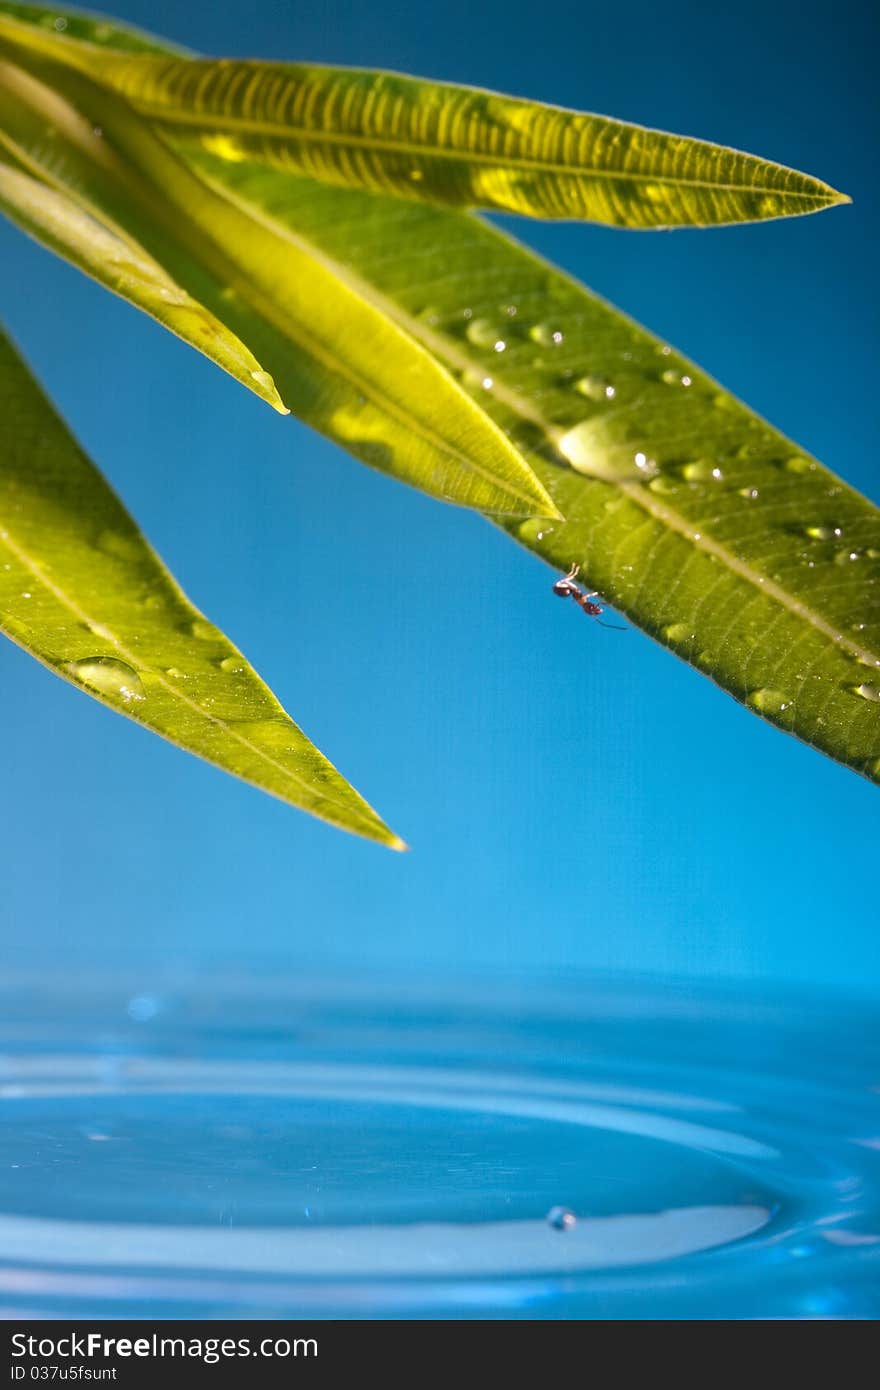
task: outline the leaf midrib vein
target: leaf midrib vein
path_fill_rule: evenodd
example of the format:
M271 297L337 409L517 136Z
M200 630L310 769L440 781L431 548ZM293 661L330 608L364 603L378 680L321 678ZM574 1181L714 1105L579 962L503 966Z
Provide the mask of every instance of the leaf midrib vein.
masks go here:
M835 198L834 189L798 190L758 183L732 183L639 171L614 170L586 165L567 166L558 161L485 151L457 151L431 145L338 131L319 131L288 124L226 116L210 112L190 112L152 102L147 99L125 93L132 106L145 116L168 125L190 126L208 133L213 130L227 131L242 136L262 136L305 143L349 146L370 151L514 168L549 174L587 177L598 180L657 183L675 187L701 188L721 192L746 192L760 194L776 194L782 197L810 201ZM760 167L784 170L784 166L760 161Z

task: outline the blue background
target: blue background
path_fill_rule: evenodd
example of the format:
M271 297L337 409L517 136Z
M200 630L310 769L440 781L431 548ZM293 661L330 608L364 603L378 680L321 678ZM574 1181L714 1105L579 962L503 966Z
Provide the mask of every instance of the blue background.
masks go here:
M281 420L191 351L4 225L0 230L4 316L50 393L192 597L244 649L299 722L414 848L402 857L330 830L171 748L71 690L6 642L0 648L4 753L1 916L7 960L68 962L72 970L261 957L294 968L325 965L635 970L880 987L880 938L876 913L877 789L765 725L646 638L603 633L551 599L546 568L482 523L370 472L295 422ZM115 0L115 14L202 51L388 67L505 90L729 143L814 173L854 196L854 206L786 223L711 232L634 235L588 226L511 223L518 234L670 341L862 490L878 499L876 228L880 211L870 177L877 137L876 6L737 3L524 4L518 0L239 4L232 0Z

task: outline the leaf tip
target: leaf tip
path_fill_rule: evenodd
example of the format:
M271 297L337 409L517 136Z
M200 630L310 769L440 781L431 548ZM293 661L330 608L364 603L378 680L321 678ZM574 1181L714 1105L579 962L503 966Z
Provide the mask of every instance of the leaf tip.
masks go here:
M385 842L389 848L397 852L405 853L410 851L410 847L405 841L395 834L391 834Z

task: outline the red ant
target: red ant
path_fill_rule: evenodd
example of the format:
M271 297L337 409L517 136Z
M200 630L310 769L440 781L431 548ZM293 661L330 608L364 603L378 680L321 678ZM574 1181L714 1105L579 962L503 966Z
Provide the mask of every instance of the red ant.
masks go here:
M573 564L567 575L553 584L553 593L560 597L573 599L586 614L600 621L599 625L616 630L627 630L620 626L601 622L599 617L604 611L603 607L593 601L597 596L596 590L589 593L583 592L575 582L581 567L577 564Z

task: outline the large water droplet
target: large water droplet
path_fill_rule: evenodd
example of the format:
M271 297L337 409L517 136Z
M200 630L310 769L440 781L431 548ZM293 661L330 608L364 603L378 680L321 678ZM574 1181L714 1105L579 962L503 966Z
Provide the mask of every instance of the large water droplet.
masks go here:
M867 683L863 683L852 688L854 693L867 700L876 702L880 702L880 686Z
M667 384L673 386L690 387L692 383L692 379L688 374L683 374L676 369L670 368L662 372L661 379Z
M503 351L506 345L501 332L496 324L487 318L476 318L469 322L466 329L466 338L477 347L499 351Z
M757 488L745 487L738 490L738 494L748 500L755 500L759 497L759 492Z
M842 535L842 528L838 526L830 524L823 524L809 526L805 528L804 534L812 539L827 540L838 538Z
M663 632L664 637L672 643L679 644L693 640L695 636L695 634L690 625L683 623L675 623L664 627Z
M241 656L236 655L223 658L218 663L221 670L227 673L243 673L247 668L244 660Z
M789 708L793 702L782 692L776 689L762 688L748 693L747 702L753 707L763 713L779 714Z
M784 466L787 470L798 474L815 470L817 466L816 462L802 455L794 455L789 457L785 461Z
M539 323L530 328L529 337L535 342L544 347L553 347L560 346L564 340L564 334L557 326L545 323Z
M549 1226L558 1231L566 1231L575 1227L577 1219L575 1214L571 1209L561 1206L553 1206L547 1214L546 1219Z
M141 679L135 668L116 658L101 656L95 656L68 663L67 670L79 682L103 695L130 703L146 700L146 693Z
M557 442L557 449L576 471L605 481L646 480L657 474L657 463L643 450L636 450L610 440L601 419L582 421L566 432Z

